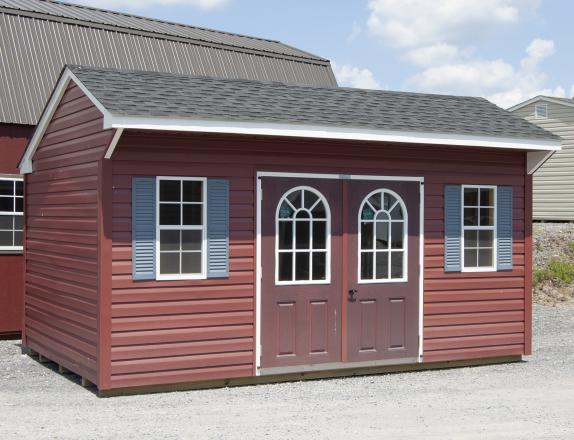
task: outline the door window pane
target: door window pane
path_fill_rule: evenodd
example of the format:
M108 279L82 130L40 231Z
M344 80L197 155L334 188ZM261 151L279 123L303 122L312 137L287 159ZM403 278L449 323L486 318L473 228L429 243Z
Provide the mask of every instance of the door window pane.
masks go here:
M313 267L313 280L326 280L326 252L314 252L312 261Z
M307 280L311 279L310 278L310 256L308 252L297 252L295 255L295 281Z
M391 247L394 249L403 249L403 222L393 222L391 226Z
M376 249L388 249L389 243L389 222L385 221L381 222L377 221L376 224Z
M374 222L361 222L361 249L373 249L373 234Z
M404 254L403 252L391 252L391 278L395 279L398 278L403 278L404 264L403 262Z
M296 249L310 249L310 221L296 221L295 223L296 227L296 231L295 236L296 240Z
M374 252L360 252L361 258L361 279L373 279L373 266Z
M279 221L278 243L279 249L292 249L293 244L292 239L293 241L293 222L289 221Z
M292 267L293 259L293 255L290 251L286 253L280 253L278 259L279 273L278 273L280 281L292 281L293 279Z
M313 244L312 249L326 249L326 244L327 236L326 231L327 225L325 221L313 221Z
M389 269L388 252L376 252L376 279L386 279L389 277L388 270Z

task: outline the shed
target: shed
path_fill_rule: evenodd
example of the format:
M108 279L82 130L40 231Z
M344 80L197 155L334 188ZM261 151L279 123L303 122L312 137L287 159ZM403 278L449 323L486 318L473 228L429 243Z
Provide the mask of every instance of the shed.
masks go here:
M188 387L305 377L519 360L531 352L532 304L531 173L549 153L560 149L558 137L480 98L309 86L70 66L64 69L19 167L25 175L26 213L26 289L23 345L94 383L102 394L173 387Z
M0 337L19 333L22 319L23 267L21 232L21 177L16 168L64 64L70 64L167 72L218 77L276 81L298 84L329 86L337 85L328 60L274 40L247 36L164 21L51 0L0 0L0 158L0 199L6 203L0 208L0 292Z
M574 221L574 99L545 96L537 96L508 109L513 113L559 136L562 142L562 149L552 154L546 162L535 172L533 182L533 219L541 221Z

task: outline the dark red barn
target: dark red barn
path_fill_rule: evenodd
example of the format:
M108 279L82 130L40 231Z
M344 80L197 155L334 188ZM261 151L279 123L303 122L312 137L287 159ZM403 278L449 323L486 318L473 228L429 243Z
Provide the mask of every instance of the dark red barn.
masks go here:
M21 163L26 195L26 292L24 345L94 383L103 394L160 386L199 386L282 378L440 367L447 363L462 364L519 360L531 352L531 174L560 144L557 137L479 98L307 86L68 66L62 74Z

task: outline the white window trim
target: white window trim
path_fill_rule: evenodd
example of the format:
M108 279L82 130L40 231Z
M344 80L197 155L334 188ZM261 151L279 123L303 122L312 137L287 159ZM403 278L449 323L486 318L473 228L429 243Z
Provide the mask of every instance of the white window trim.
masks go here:
M395 192L387 188L383 187L370 192L363 200L359 208L358 216L357 245L357 280L358 284L378 284L401 283L408 282L408 212L402 198ZM363 207L370 197L378 192L387 193L396 198L403 212L404 219L400 221L403 225L403 248L395 251L403 251L403 278L373 279L361 279L361 215ZM390 275L390 258L392 251L391 245L389 241L389 277ZM375 219L377 213L375 211Z
M535 119L541 120L548 119L548 104L544 103L536 103L534 108L535 112ZM544 115L540 114L539 109L540 108L541 110L542 106L544 109Z
M156 280L196 280L207 279L207 177L185 177L163 176L156 177L156 247L155 252L156 274ZM198 181L202 182L202 226L187 226L179 225L165 226L160 226L159 222L160 214L160 180L191 181ZM201 258L202 272L197 274L168 274L162 275L160 272L160 234L161 230L202 230L202 254Z
M497 185L461 185L461 272L497 272L497 191ZM469 227L464 225L464 210L465 206L464 201L464 191L466 188L475 189L494 189L494 197L493 216L494 226L479 226ZM465 267L464 255L465 245L465 229L470 230L493 230L493 265L488 267Z
M302 285L323 285L331 283L331 213L330 206L323 194L315 188L308 186L298 186L290 189L282 195L277 205L275 215L275 284L279 286ZM279 210L284 200L292 193L300 190L309 191L315 194L324 205L326 210L326 230L327 234L326 239L326 272L324 280L303 280L281 281L279 279ZM284 250L287 252L297 253L296 249ZM301 250L301 252L308 252L310 255L314 250ZM312 277L312 261L310 258L310 273ZM295 266L293 263L293 279L295 271ZM310 242L313 238L311 227ZM295 228L293 231L293 239L295 239ZM323 250L316 250L320 252Z
M23 245L21 246L0 246L0 252L7 251L11 252L18 251L23 252ZM0 181L10 181L14 182L18 181L23 182L23 177L8 177L0 176ZM0 211L0 215L23 216L23 212L7 211ZM11 197L15 200L17 196L14 195ZM24 194L20 197L24 200ZM23 230L25 229L25 225L23 225ZM15 202L14 204L14 210L15 208ZM14 231L14 229L11 230Z

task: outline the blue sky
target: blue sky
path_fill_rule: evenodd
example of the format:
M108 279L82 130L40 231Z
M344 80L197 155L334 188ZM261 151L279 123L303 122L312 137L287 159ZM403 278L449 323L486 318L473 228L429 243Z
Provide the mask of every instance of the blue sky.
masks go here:
M502 106L507 107L537 94L572 97L574 93L574 31L571 23L574 16L574 2L566 0L250 0L75 0L75 2L204 27L275 39L330 59L333 63L339 83L348 86L483 96Z

